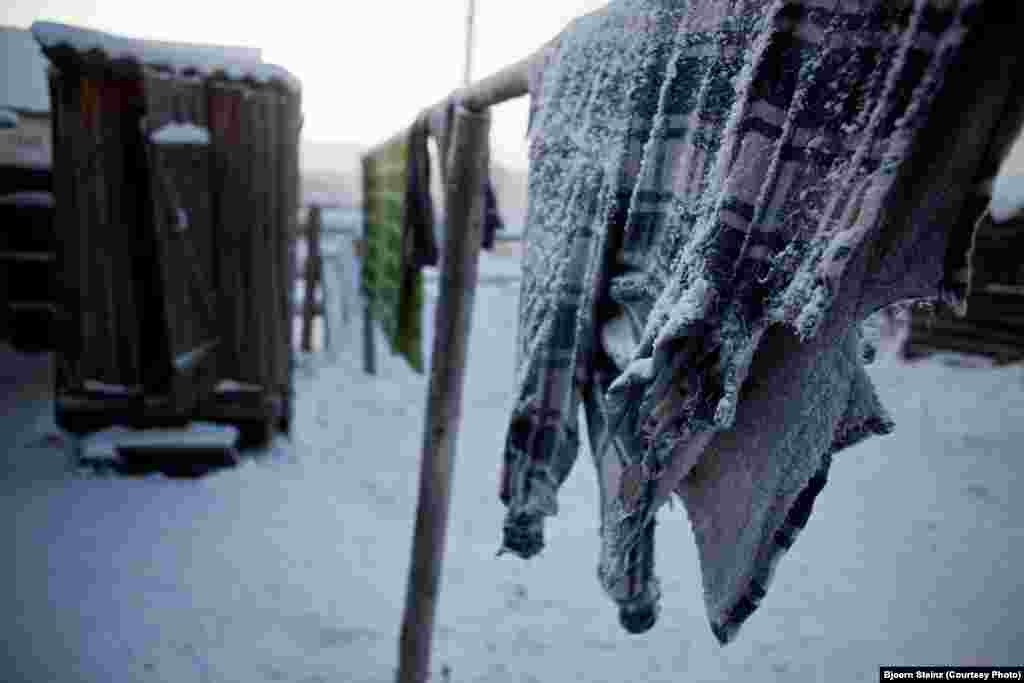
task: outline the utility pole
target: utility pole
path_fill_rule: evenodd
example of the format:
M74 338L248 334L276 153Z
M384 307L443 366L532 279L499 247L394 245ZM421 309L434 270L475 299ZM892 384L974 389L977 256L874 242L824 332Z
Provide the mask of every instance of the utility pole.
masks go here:
M463 86L467 87L470 85L472 76L472 58L474 42L474 30L476 7L476 0L468 0L468 4L466 24L465 59L464 65Z

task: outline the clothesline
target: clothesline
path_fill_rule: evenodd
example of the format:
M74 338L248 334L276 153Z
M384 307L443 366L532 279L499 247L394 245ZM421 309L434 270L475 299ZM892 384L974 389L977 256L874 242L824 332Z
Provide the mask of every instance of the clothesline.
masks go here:
M445 155L440 161L447 227L444 238L440 294L437 307L420 468L420 481L407 592L399 645L399 665L396 680L400 683L418 683L428 678L433 629L445 541L455 449L461 413L461 398L484 218L484 185L488 164L489 106L528 94L529 69L542 52L537 52L481 80L455 92L420 113L416 122L425 122L430 136L438 140ZM384 156L410 134L406 128L369 150L363 158L364 174L372 157ZM372 372L372 337L368 309L364 339L367 343L367 370Z
M431 135L443 135L443 122L446 109L450 103L458 104L472 112L484 112L490 107L527 94L529 69L535 60L540 58L542 52L538 51L529 56L494 73L464 88L457 89L441 100L423 110L423 114L429 117ZM405 136L408 132L403 129L368 150L364 156L373 156Z

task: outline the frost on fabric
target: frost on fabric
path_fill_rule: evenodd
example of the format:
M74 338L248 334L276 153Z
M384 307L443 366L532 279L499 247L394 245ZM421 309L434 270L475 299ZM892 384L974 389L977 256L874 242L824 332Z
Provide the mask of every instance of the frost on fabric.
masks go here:
M180 145L203 146L210 144L210 131L205 127L196 125L192 123L168 123L152 132L149 140L156 145Z
M899 205L905 190L937 204L961 191L958 177L945 188L906 170L931 114L969 30L977 30L982 2L917 3L903 12L886 3L753 2L728 15L719 3L697 0L675 15L659 2L613 2L599 17L575 23L558 39L557 52L537 86L531 141L530 205L522 296L517 404L506 455L510 484L532 480L521 470L565 473L575 457L557 441L576 418L573 390L589 381L590 340L597 337L593 290L606 286L616 299L615 277L630 270L630 290L640 293L643 332L623 372L608 379L608 424L624 440L637 439L619 458L649 478L643 501L625 516L603 518L602 581L607 592L630 567L630 555L654 517L654 483L703 435L734 430L751 369L764 337L784 331L793 338L786 342L822 380L815 393L796 391L784 429L816 429L815 439L762 454L771 461L757 485L797 495L818 469L831 438L840 446L891 429L867 382L851 382L866 352L853 331L870 306L939 292L929 269L944 263L937 240L926 241L950 225L935 226L937 216ZM723 634L747 618L761 597L723 589L720 604L754 606L722 616ZM833 368L814 365L832 337L852 334ZM528 485L503 497L511 513L529 508L531 491ZM841 384L853 388L825 411L813 405ZM767 545L781 520L769 517L761 500L751 506L764 515ZM769 564L740 561L755 576L770 577ZM791 520L790 542L806 520ZM900 251L920 241L921 255Z
M1024 175L1000 175L996 179L989 208L990 213L994 221L998 223L1007 222L1019 216L1024 207Z
M232 80L253 80L260 83L278 83L295 92L301 89L301 82L284 68L249 57L256 52L245 48L229 48L213 46L166 44L123 37L55 22L37 21L31 27L32 34L44 49L66 47L80 53L99 52L111 60L124 60L168 70L181 76L198 75L210 76L220 74Z
M944 67L965 33L959 23L945 33L935 47L937 54L919 82L914 82L906 59L924 19L916 12L905 37L891 48L892 59L881 58L874 74L885 74L883 89L864 109L872 114L841 122L841 135L860 141L837 159L823 184L812 179L806 184L820 196L832 195L832 203L819 208L809 201L797 206L777 232L792 239L802 222L810 230L801 245L795 241L777 253L762 281L776 288L759 320L743 310L742 296L758 284L743 281L732 263L715 264L730 201L749 195L753 208L746 240L767 224L782 181L783 152L803 134L797 123L814 95L825 118L843 113L847 93L834 89L829 100L822 102L820 76L835 57L827 47L813 51L800 63L797 84L775 138L760 148L739 132L751 120L757 88L765 89L758 71L781 36L780 31L764 31L750 50L750 57L733 84L734 99L722 131L722 143L705 187L709 189L693 198L698 208L694 233L678 241L684 244L673 262L673 276L655 306L636 354L654 359L656 378L650 382L621 382L612 391L631 384L635 390L609 401L621 410L640 399L642 407L638 419L667 399L669 387L682 383L694 387L678 373L684 368L701 367L700 357L720 349L716 366L707 368L719 377L702 391L717 387L707 395L703 418L687 410L688 402L677 402L677 419L660 421L665 425L700 424L719 430L731 428L745 367L752 358L759 332L776 321L792 326L804 340L813 337L828 318L850 256L877 226L881 202L914 131L938 89ZM915 84L905 110L892 122L896 93L906 90L909 83ZM842 25L838 17L826 29L821 44L826 47ZM865 170L880 149L885 153L876 171ZM680 350L689 348L690 361L680 361ZM828 188L855 187L853 194ZM655 128L662 124L660 116L655 118Z

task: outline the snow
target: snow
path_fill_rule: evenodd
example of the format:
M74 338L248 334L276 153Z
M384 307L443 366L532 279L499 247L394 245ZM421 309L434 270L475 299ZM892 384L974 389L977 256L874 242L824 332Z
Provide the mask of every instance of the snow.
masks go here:
M150 135L151 142L158 145L189 145L202 146L210 144L210 131L205 127L196 125L192 123L168 123L153 131Z
M342 232L357 235L362 234L363 224L363 215L360 207L338 207L336 208L326 208L322 210L321 215L322 225L324 232Z
M96 51L102 52L111 60L129 60L155 67L162 67L185 76L194 71L206 75L221 73L234 80L251 79L261 83L277 82L297 93L301 88L299 80L284 68L253 59L254 51L242 48L164 43L128 38L55 22L37 21L31 27L32 33L45 50L65 46L81 53Z
M995 181L989 210L994 221L998 223L1005 222L1017 216L1024 207L1024 175L1014 174L1000 174Z
M0 205L13 205L21 207L37 207L52 208L54 205L54 199L52 193L42 192L27 192L29 191L0 195Z
M239 430L235 426L201 422L193 422L182 428L150 429L132 429L121 426L115 426L91 434L82 439L80 446L83 459L92 462L117 459L117 448L158 448L162 450L172 450L205 447L230 448L235 446L239 437Z
M1019 444L1024 436L1024 374L1020 367L978 371L927 360L908 367L883 346L870 372L897 423L896 434L868 441L839 455L807 528L778 568L771 593L735 642L721 649L707 628L692 534L682 509L664 510L659 521L658 565L665 595L660 623L643 637L624 634L593 573L598 552L596 483L586 452L560 494L560 513L548 525L548 548L530 563L496 555L504 512L495 491L512 393L518 285L506 279L518 265L482 255L483 285L476 296L433 658L434 673L449 668L451 682L678 681L872 681L879 665L1020 663L1023 600L1018 571L1024 560L1024 505ZM393 681L413 526L427 382L378 344L378 376L363 375L358 317L340 333L337 356L302 355L296 370L297 399L293 441L282 437L238 467L196 480L83 475L68 466L68 441L54 429L50 402L21 394L0 406L0 522L9 551L0 567L0 612L6 615L0 680L122 682L348 681L370 683ZM11 368L36 367L39 358L16 355ZM436 304L437 277L427 277L430 306ZM0 364L0 392L14 387ZM434 309L428 307L424 329L432 329ZM42 364L40 386L45 390L49 370Z

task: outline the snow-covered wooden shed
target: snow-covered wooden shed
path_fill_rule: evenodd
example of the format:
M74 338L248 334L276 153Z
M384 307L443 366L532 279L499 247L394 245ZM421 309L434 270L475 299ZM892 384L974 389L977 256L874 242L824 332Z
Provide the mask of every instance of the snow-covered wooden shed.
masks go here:
M37 22L31 30L51 64L49 83L54 115L54 172L57 230L60 240L61 299L66 328L58 372L57 417L61 426L80 433L116 422L148 425L203 419L233 422L242 429L243 441L264 441L275 424L288 427L291 400L291 315L288 283L292 282L291 238L295 230L298 196L298 140L301 123L299 82L287 70L261 61L257 50L136 40L60 24Z

